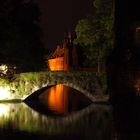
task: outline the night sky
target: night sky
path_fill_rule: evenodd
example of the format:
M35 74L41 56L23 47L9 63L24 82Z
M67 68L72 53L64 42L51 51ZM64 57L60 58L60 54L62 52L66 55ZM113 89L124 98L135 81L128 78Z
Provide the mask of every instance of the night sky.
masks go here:
M42 12L41 21L41 26L43 30L44 34L43 42L45 47L48 48L55 48L57 44L59 44L62 40L66 31L73 31L78 20L86 17L87 14L91 8L92 2L92 0L35 0L39 2L39 6Z

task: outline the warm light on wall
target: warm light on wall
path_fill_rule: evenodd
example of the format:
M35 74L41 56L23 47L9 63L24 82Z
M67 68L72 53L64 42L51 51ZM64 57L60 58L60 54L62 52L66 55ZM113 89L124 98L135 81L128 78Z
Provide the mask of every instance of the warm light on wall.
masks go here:
M48 60L48 64L49 70L54 71L59 71L64 70L64 58L62 57L57 57L59 58L50 59Z

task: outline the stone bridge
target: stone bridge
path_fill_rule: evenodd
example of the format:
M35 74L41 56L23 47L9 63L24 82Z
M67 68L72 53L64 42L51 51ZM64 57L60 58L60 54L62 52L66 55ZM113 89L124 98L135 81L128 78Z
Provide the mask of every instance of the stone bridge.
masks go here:
M108 95L105 95L106 87L106 79L104 75L97 75L93 72L32 72L28 73L24 73L16 74L12 79L7 81L8 80L1 79L0 82L0 90L3 89L5 89L8 93L9 91L9 96L8 96L3 99L20 99L24 100L25 99L30 95L42 88L52 85L61 84L71 87L81 92L88 97L93 101L107 101L108 99ZM3 92L6 96L6 94L3 90ZM1 95L1 91L0 93Z

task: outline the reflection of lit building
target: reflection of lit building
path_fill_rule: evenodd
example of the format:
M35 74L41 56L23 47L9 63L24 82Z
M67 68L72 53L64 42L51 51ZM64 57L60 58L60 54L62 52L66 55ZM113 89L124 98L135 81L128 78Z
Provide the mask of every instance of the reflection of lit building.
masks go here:
M62 113L66 113L68 112L67 108L68 110L68 92L66 90L68 89L66 88L62 85L61 84L59 85L55 85L57 86L50 89L51 90L48 96L48 106L51 108L56 110L57 112Z
M57 84L59 85L52 86L39 95L39 100L41 104L45 106L48 110L54 113L66 115L69 113L74 112L72 111L77 111L90 104L91 102L88 97L84 96L83 94L78 91L74 89L69 87L62 84Z
M51 109L55 111L60 113L64 113L64 114L68 112L68 90L64 85L60 84L55 86L54 86L47 90L47 94L45 93L40 95L40 98L45 105Z
M77 56L77 52L76 47L73 43L73 39L74 39L70 31L65 38L62 44L57 46L56 50L52 53L47 61L48 65L48 69L54 71L62 71L60 70L65 71L70 70L72 68L76 67L78 63Z

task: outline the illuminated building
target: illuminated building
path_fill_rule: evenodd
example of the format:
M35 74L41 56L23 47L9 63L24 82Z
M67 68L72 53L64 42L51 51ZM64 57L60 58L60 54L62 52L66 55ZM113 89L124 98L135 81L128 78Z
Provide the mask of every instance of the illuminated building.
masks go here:
M64 39L61 45L58 45L55 51L52 53L47 61L48 67L49 70L54 71L67 71L71 69L72 69L77 66L78 62L77 55L77 51L76 47L73 43L73 39L74 39L71 33L72 32L68 32L67 36Z

